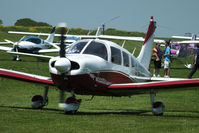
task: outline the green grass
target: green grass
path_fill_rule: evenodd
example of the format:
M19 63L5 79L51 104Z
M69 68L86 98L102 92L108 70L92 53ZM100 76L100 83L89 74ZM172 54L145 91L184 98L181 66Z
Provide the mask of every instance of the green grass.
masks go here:
M199 90L175 91L157 93L155 100L164 102L166 106L164 116L158 117L152 115L151 111L150 98L149 94L137 95L130 97L103 97L97 96L91 101L85 101L92 96L86 96L76 95L83 100L78 113L75 115L65 115L62 109L58 108L59 92L56 88L52 87L49 90L49 104L44 109L40 110L31 109L30 104L31 97L34 95L43 93L43 86L2 78L0 78L0 133L27 133L35 132L39 133L48 132L57 133L61 132L72 133L122 133L128 133L136 132L140 133L161 132L168 133L172 132L187 133L197 133L199 129L198 122L199 124ZM0 51L0 67L20 71L48 76L49 76L48 69L48 62L40 62L38 63L36 59L29 57L22 57L22 62L11 61L11 55ZM182 77L186 78L190 70L183 68L182 61L176 61L174 60L172 64L171 77ZM131 51L135 47L132 42L128 41L125 47ZM198 77L199 73L198 71L193 77ZM140 49L136 50L136 56L138 54ZM151 64L151 72L153 69L153 64ZM163 75L163 69L161 69L161 75ZM139 46L142 43L136 42ZM117 43L123 44L122 41ZM67 97L71 94L67 93Z

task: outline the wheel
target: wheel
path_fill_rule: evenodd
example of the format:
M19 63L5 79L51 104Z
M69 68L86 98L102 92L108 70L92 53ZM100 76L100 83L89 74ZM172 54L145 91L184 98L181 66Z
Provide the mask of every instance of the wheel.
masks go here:
M43 101L44 103L44 101L43 97L40 95L36 95L34 96L33 96L31 100L31 104L32 108L37 109L42 109L44 105Z
M65 103L64 112L67 114L76 114L77 110L78 111L81 101L81 99L77 99L74 97L71 97L67 98Z
M165 106L164 103L160 102L155 102L153 105L152 110L153 114L157 116L162 116L163 115Z
M21 57L19 56L20 57L16 58L16 61L22 61Z
M12 56L11 60L12 58L12 61L16 61L16 56Z

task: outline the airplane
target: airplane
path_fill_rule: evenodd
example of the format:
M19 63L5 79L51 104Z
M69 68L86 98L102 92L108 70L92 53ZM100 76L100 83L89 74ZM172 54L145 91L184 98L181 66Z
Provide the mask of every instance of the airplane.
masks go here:
M60 49L58 57L49 57L49 72L52 77L47 77L11 70L0 68L0 77L8 78L35 83L41 84L45 86L43 96L39 95L33 96L31 104L33 108L38 108L40 109L47 105L48 101L47 96L49 86L56 86L60 91L60 102L59 106L64 108L64 112L75 114L78 110L82 100L76 98L74 94L98 96L116 96L116 97L137 95L144 94L150 94L152 109L152 113L155 115L163 115L165 106L163 102L155 102L155 97L156 93L163 91L194 89L198 88L199 83L199 79L166 78L157 78L152 76L148 69L151 58L154 39L154 33L156 28L156 24L152 15L148 28L147 33L140 52L137 58L135 57L128 51L112 41L97 39L90 39L80 40L74 43L70 48L65 51L64 38L65 29L66 28L62 28ZM66 99L64 104L64 92L70 92L71 96ZM42 55L39 55L42 59ZM60 26L64 27L64 25Z
M14 42L5 39L6 42L0 42L0 44L12 44L13 46L13 48L10 47L0 46L0 50L3 50L8 52L9 53L16 52L20 52L36 54L45 53L54 52L58 52L60 48L53 43L56 26L55 28L54 26L51 32L48 36L46 40L41 39L41 38L34 36L25 36L21 38L18 42ZM19 56L13 56L12 59L13 60L21 61L21 57ZM54 49L50 49L52 46L56 48Z
M187 59L189 56L193 55L196 48L196 44L199 43L198 39L197 41L197 37L194 33L192 36L192 37L176 36L172 36L172 38L186 39L190 39L191 40L177 41L170 41L171 49L171 53L174 59L175 58L185 58L187 60ZM186 61L185 65L184 66L190 69L191 67L192 69L192 64L189 64L188 61Z
M196 41L196 37L197 38L195 34L193 34L192 37L189 37L190 40L188 42L186 41L170 41L171 45L171 51L172 49L171 53L176 57L180 57L184 58L191 54L193 54L193 52L196 48L194 41ZM172 38L177 38L177 37L182 39L182 37L178 36L172 36ZM187 37L186 37L183 39L187 39Z

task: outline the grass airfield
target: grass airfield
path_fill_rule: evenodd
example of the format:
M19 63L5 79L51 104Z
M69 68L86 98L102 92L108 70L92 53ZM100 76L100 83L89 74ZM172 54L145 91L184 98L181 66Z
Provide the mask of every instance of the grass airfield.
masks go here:
M165 133L175 132L184 133L197 133L199 129L198 122L199 124L199 90L173 91L163 92L157 93L155 100L165 102L165 112L163 116L153 116L151 112L150 96L149 94L137 95L130 97L105 97L95 96L92 101L85 101L92 96L85 96L77 95L77 98L81 98L83 100L78 113L75 115L65 115L62 109L58 108L59 92L56 88L52 87L50 88L48 93L49 103L44 109L40 110L31 109L30 105L30 101L33 95L39 94L43 94L43 86L2 78L0 78L0 133L30 133L34 132L41 133L45 132L54 133L64 132L69 133L114 133L133 133L131 132L146 133L152 132ZM37 60L31 57L22 57L22 62L11 61L11 55L9 55L5 52L0 51L0 67L10 69L47 76L49 76L48 69L48 62L37 62ZM181 62L174 60L172 64L171 77L179 77L186 78L190 70L184 68ZM126 48L132 51L133 47L132 42L127 42ZM196 72L193 78L199 77L199 72ZM153 69L153 62L151 65L151 72ZM161 76L163 76L163 69L161 69ZM68 97L71 94L67 93Z

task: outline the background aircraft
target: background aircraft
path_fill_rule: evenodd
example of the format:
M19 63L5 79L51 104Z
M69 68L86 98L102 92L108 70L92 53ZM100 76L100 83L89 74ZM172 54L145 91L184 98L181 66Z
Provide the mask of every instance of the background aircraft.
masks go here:
M172 36L172 38L185 39L190 39L192 40L176 41L171 41L171 52L174 58L184 58L186 62L185 65L185 67L190 68L192 68L192 64L188 63L189 62L191 61L188 61L188 57L192 56L191 57L191 59L193 55L196 48L196 44L199 43L199 41L195 39L197 39L197 38L195 34L193 34L192 37L176 36Z
M130 52L115 43L110 41L98 39L92 39L82 40L78 41L71 46L67 51L65 51L64 38L64 29L62 29L60 51L59 57L52 57L49 62L49 69L51 78L42 76L9 70L4 69L0 69L0 76L3 77L12 78L20 80L25 81L42 84L46 85L43 96L37 95L33 96L32 101L32 108L41 108L47 104L47 98L48 86L57 86L60 90L60 102L63 103L64 93L66 91L71 93L71 97L67 98L65 103L60 105L63 105L65 112L69 112L73 113L77 112L81 102L81 100L75 98L75 94L98 96L128 96L149 93L151 98L152 111L154 115L163 115L165 105L161 102L154 102L154 97L157 92L162 91L181 90L188 89L189 86L193 89L197 88L199 84L199 79L187 79L165 78L153 78L148 70L151 58L154 39L153 38L156 26L154 21L152 16L145 39L142 47L140 53L136 59ZM157 81L155 82L148 82L150 81Z
M5 39L6 42L1 42L1 44L7 44L5 43L12 44L13 46L13 48L10 47L0 46L0 50L4 50L10 53L15 53L17 54L19 52L29 53L36 54L43 53L54 52L58 52L60 48L53 43L56 26L55 28L54 26L51 32L48 36L46 40L44 40L38 37L34 36L25 36L21 38L18 42L14 42ZM13 56L12 60L21 60L20 56ZM53 45L56 49L50 49Z

